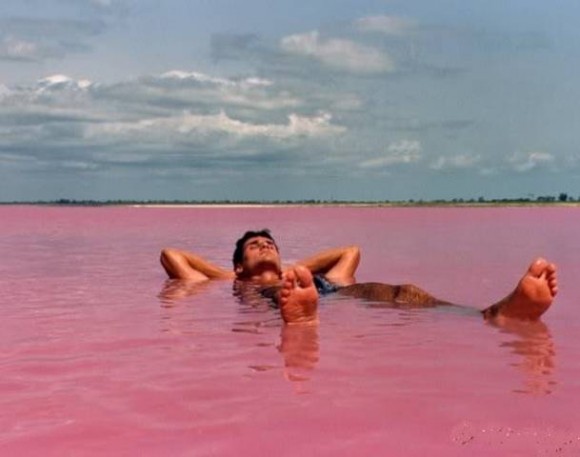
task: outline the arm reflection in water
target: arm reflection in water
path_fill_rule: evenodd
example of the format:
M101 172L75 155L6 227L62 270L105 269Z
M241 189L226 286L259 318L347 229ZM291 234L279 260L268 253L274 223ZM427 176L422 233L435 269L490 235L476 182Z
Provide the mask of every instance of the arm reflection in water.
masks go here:
M500 324L491 322L490 324L499 329L502 333L515 337L511 340L501 343L499 347L506 347L514 354L522 358L512 365L521 370L525 377L523 388L514 390L514 392L536 395L546 395L552 393L557 383L554 378L555 366L555 348L551 334L546 324L540 321L524 322L512 319L506 319Z
M183 279L169 279L165 281L162 289L158 295L158 297L161 301L163 307L173 307L178 300L195 295L201 291L205 290L210 283L208 281L202 282Z
M315 368L319 359L319 336L317 323L291 324L282 323L281 330L280 343L277 347L284 360L284 373L287 380L295 382L305 381L309 379L307 373ZM241 306L240 312L245 314L249 311L256 312L265 317L258 321L247 321L234 323L233 332L245 332L256 333L259 328L271 326L274 321L278 326L281 321L279 312L273 319L271 312L277 306L255 284L235 282L233 294L239 301ZM201 282L179 279L170 279L165 282L158 296L164 308L174 308L177 301L196 295L205 290L211 284L209 281ZM274 293L275 288L271 288Z

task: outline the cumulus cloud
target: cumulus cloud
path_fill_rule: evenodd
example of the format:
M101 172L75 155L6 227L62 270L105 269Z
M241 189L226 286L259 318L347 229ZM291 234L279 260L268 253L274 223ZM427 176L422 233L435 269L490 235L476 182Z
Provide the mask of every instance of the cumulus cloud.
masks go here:
M312 117L289 114L287 124L253 124L234 119L222 111L215 115L203 115L187 113L167 118L142 119L135 122L122 122L95 124L86 128L86 139L99 138L105 135L109 138L116 136L131 137L139 141L147 141L151 139L161 139L168 142L189 140L195 142L203 141L206 136L213 134L225 134L241 138L254 137L268 138L274 140L284 140L303 137L317 137L338 134L345 131L344 127L332 125L330 113L321 113ZM179 139L174 136L179 135Z
M224 78L212 76L199 72L189 72L174 70L161 74L101 87L95 90L100 97L112 100L122 100L128 103L141 105L146 104L149 108L163 111L184 110L194 110L198 112L213 113L222 108L226 108L230 111L236 110L245 112L245 116L251 116L264 110L276 111L282 113L289 109L296 109L302 106L303 101L287 90L278 88L271 80L255 77Z
M382 168L400 164L409 164L418 162L422 156L421 154L422 148L420 141L414 140L408 140L404 139L396 142L390 143L386 150L384 155L366 160L359 164L359 168Z
M555 162L555 156L549 153L540 151L536 151L523 153L521 152L515 153L507 159L507 161L513 170L522 173L530 171L534 169L551 165Z
M88 80L84 79L80 80L75 80L65 75L59 74L58 74L39 79L37 85L38 87L36 92L41 93L47 90L74 89L85 89L91 86L92 82Z
M322 38L317 30L308 33L291 35L283 38L280 44L283 51L292 54L312 58L332 67L356 73L382 73L394 71L394 63L388 54L378 49L360 44L350 40L339 38Z
M240 87L266 87L274 85L272 81L262 78L254 77L235 79L231 79L215 77L198 72L187 72L178 70L174 70L165 73L160 76L161 79L171 79L183 81L189 80L191 81L203 83L209 83L220 86L233 87L239 86Z
M99 112L98 104L92 103L91 96L92 82L85 80L76 81L61 74L39 80L35 85L27 87L16 87L0 89L0 127L3 131L0 147L9 148L19 148L19 145L33 143L39 139L39 135L45 140L47 132L52 131L58 126L62 135L64 127L70 127L80 122L92 122L99 121L101 117L106 118L107 114Z
M345 126L335 123L329 111L303 112L283 103L273 81L261 78L226 78L195 72L172 71L159 75L112 84L95 83L87 80L78 80L59 74L46 77L29 86L0 87L0 156L14 166L29 169L65 169L77 173L99 173L115 167L133 167L160 171L171 170L231 169L238 173L244 170L255 170L281 162L280 169L303 168L307 162L315 167L324 160L324 156L314 152L331 149L334 141L348 132ZM181 98L183 94L190 94L190 110L167 101ZM248 103L243 110L236 110L240 100L232 101L232 94L247 96ZM194 101L204 97L204 107ZM259 103L249 103L255 98Z
M355 21L355 27L359 30L367 32L375 32L387 35L391 35L398 36L405 35L415 29L417 25L416 22L410 19L394 16L378 15L380 16L370 16L359 19Z
M453 66L482 65L478 57L495 49L494 32L482 37L475 31L423 25L405 17L381 15L364 17L347 24L273 39L252 34L214 34L211 43L215 67L220 59L233 59L229 68L236 76L177 70L104 84L57 74L43 78L30 86L0 86L0 158L16 167L60 167L76 174L112 170L143 170L169 177L209 168L216 172L255 173L265 169L339 175L348 169L363 179L379 176L391 167L439 171L464 170L470 173L502 173L513 170L521 173L556 164L555 157L545 152L520 153L508 158L485 154L484 150L505 150L499 133L497 143L478 140L490 138L480 122L487 111L481 109L473 89L487 73L451 73ZM15 61L43 61L90 50L94 37L104 32L122 9L131 6L135 0L46 0L51 6L68 3L67 20L19 18L0 19L0 59ZM539 37L531 36L528 48L540 43ZM453 119L444 109L454 107ZM65 66L72 69L75 63L72 58ZM448 154L424 153L422 149ZM505 49L501 38L497 49ZM457 148L475 152L467 155ZM39 6L41 0L28 0ZM453 74L456 79L440 78ZM385 142L384 137L398 140Z

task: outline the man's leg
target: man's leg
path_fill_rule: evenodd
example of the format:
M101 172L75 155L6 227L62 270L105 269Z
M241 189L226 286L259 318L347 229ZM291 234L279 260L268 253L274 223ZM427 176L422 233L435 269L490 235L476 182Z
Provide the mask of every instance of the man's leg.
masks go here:
M503 299L482 311L484 318L499 320L506 318L512 318L522 320L537 320L550 307L557 292L557 283L556 266L540 258L533 262L518 283L513 292ZM339 290L340 294L368 300L388 303L394 307L431 307L452 304L436 298L414 285L393 285L378 283L361 283L344 287Z
M444 301L436 298L418 287L410 284L398 285L393 285L373 282L371 283L360 283L340 288L338 294L374 301L378 301L388 303L395 307L431 307L439 305L449 305L450 303Z

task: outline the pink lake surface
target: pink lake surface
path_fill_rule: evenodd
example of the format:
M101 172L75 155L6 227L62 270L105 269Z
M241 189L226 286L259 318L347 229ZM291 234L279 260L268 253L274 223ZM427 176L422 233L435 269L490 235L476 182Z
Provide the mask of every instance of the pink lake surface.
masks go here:
M0 285L2 313L0 340L0 455L5 456L251 456L580 456L580 310L580 208L65 208L0 206ZM412 282L445 299L466 305L466 309L399 310L376 303L330 296L321 299L319 328L284 328L276 311L265 303L255 306L239 302L232 294L231 282L215 282L197 288L167 280L157 260L162 246L189 248L228 267L235 240L246 228L271 228L288 263L321 249L344 244L359 244L363 252L358 281ZM529 262L541 254L559 265L561 292L542 324L500 328L484 323L476 310L505 296L513 287Z

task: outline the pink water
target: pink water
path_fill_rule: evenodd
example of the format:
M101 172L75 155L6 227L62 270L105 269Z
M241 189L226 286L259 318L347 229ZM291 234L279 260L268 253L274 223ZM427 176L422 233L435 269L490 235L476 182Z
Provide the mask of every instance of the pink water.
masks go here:
M580 367L578 363L580 274L579 209L571 208L451 209L333 208L76 208L0 207L0 285L2 313L0 340L0 455L87 456L227 456L232 455L273 456L523 456L580 455ZM324 247L356 243L363 249L358 281L414 282L441 298L468 305L468 310L392 310L378 304L329 296L321 300L319 329L284 328L275 310L266 305L253 307L235 300L229 283L212 283L195 289L166 281L157 260L163 246L186 247L228 266L235 238L246 229L271 227L289 263ZM485 324L475 311L509 292L531 259L540 253L559 264L561 293L541 325L502 329Z

